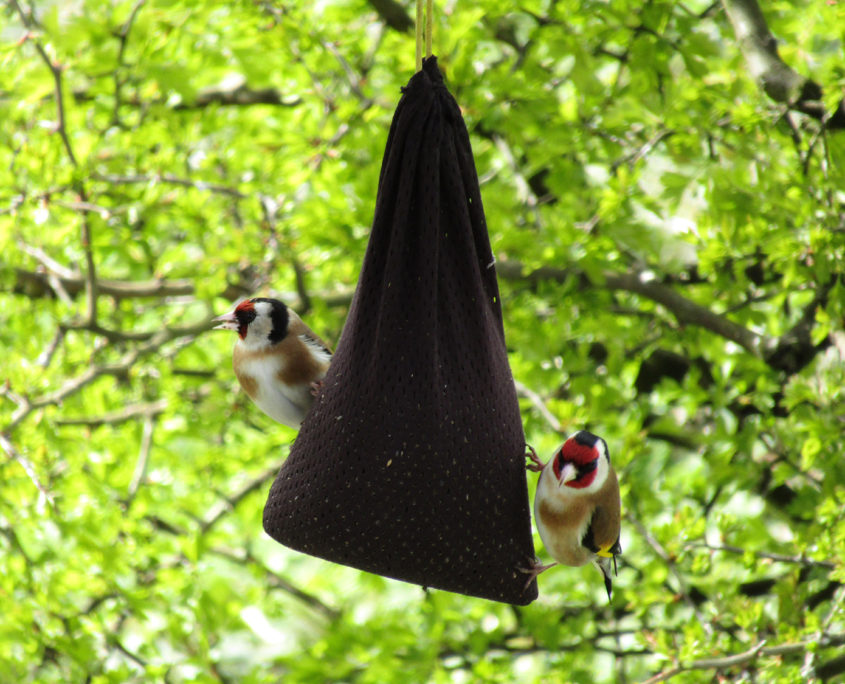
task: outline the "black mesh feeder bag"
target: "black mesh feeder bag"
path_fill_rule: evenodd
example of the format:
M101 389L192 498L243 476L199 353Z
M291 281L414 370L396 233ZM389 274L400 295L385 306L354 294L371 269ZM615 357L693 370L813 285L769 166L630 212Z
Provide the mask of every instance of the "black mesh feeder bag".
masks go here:
M497 280L468 133L455 100L445 86L435 58L430 56L404 89L391 125L381 170L374 220L360 277L339 344L318 397L270 491L264 511L264 528L271 537L292 549L363 570L426 586L515 604L528 604L538 596L535 581L525 589L526 576L518 570L534 557L525 468L525 442L515 389L507 358Z

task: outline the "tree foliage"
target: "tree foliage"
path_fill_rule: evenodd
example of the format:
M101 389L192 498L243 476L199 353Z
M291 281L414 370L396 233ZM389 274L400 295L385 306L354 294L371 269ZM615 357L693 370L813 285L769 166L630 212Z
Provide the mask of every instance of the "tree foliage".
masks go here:
M585 426L606 437L624 490L623 559L610 606L595 569L554 568L540 578L541 599L520 609L386 580L287 551L261 533L261 507L294 434L266 418L239 392L230 367L231 337L210 331L210 318L247 293L278 292L325 338L337 340L366 245L384 142L400 89L413 72L412 8L389 0L284 3L163 0L45 2L8 1L0 25L0 338L2 345L0 504L0 680L5 681L543 681L737 680L794 682L841 677L845 541L845 364L845 150L842 47L843 3L814 0L758 6L751 0L718 3L616 0L445 3L437 8L434 48L470 128L502 291L507 339L529 443L547 455L570 433Z

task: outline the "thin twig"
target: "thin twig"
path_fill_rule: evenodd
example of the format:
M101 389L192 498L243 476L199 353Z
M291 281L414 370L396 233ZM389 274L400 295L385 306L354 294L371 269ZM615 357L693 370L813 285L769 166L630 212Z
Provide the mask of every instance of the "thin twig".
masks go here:
M689 670L721 670L749 663L760 657L776 657L803 653L814 647L825 648L845 644L845 634L834 634L815 639L766 647L766 640L762 640L753 647L743 653L720 657L695 660L687 663L679 663L671 668L660 673L645 681L644 684L655 684L662 681L667 681L676 675Z
M221 520L226 513L236 508L239 503L251 493L261 488L266 483L274 478L278 472L278 468L274 467L269 469L247 482L236 492L233 495L223 498L211 508L208 514L203 519L201 523L201 531L204 535L215 525Z
M117 33L119 44L118 53L116 61L116 67L113 72L114 88L114 103L112 115L112 125L120 125L119 111L122 104L122 88L124 83L119 74L120 70L124 65L124 58L130 32L136 18L140 10L144 5L146 0L136 0L126 20Z
M348 82L352 93L359 99L365 109L369 109L375 102L362 91L362 81L358 74L353 70L347 61L332 42L326 41L321 41L322 45L328 52L334 56L341 66Z
M803 556L791 556L768 552L751 550L731 545L711 545L705 542L690 542L685 545L686 548L705 548L711 551L718 551L739 554L743 554L750 553L756 557L771 560L775 562L797 564L804 565L810 567L822 567L832 569L836 567L835 563L831 561L824 561L814 560Z
M12 459L18 462L33 483L40 494L51 506L55 506L55 502L51 494L39 479L34 465L31 461L18 451L5 433L0 433L0 446L7 454Z
M129 405L119 411L108 413L98 416L67 418L56 419L55 424L62 426L85 426L94 428L106 425L115 425L140 418L146 419L155 417L164 411L168 405L167 400L162 399L155 402L140 404Z
M181 279L167 280L161 279L142 281L130 281L103 279L97 281L100 293L117 299L144 298L192 297L196 293L194 281ZM26 290L30 285L28 295L33 298L53 291L48 274L20 269L16 269L16 276L19 282L18 289ZM349 306L354 290L343 291L314 293L314 298L318 298L325 306L332 308ZM231 301L242 298L257 289L260 284L252 281L229 284L225 290L216 295L222 298ZM67 277L59 276L59 283L71 297L84 290L84 278L80 275L72 272ZM89 330L94 330L85 324L75 324ZM293 307L298 310L303 306L301 301ZM292 304L294 297L290 297L287 301ZM36 295L32 293L36 288L40 289ZM104 330L100 326L96 330Z
M663 681L667 681L683 671L682 667L676 666L655 675L642 683L645 684L656 684Z
M547 407L542 397L518 380L514 379L514 384L518 395L528 399L546 421L553 431L560 433L562 432L562 427L560 423Z
M116 634L118 630L114 630L109 638L114 644L117 649L127 657L141 667L145 669L149 664L142 658L125 647L121 642L114 634Z
M642 523L631 514L629 513L624 517L634 525L643 538L655 552L666 564L669 570L675 578L679 588L679 592L695 614L701 626L708 635L712 635L713 631L712 626L706 618L701 612L695 602L690 596L686 581L683 576L679 571L674 561L656 538L652 536Z
M734 342L756 357L762 357L764 349L772 348L775 344L751 330L683 296L671 288L652 279L646 272L638 271L623 273L606 271L598 276L594 283L587 274L573 268L562 269L551 267L542 267L527 273L523 273L523 266L519 261L504 260L497 262L497 273L504 279L530 282L547 281L566 282L570 277L584 279L595 287L604 287L611 290L621 290L641 295L663 306L672 313L680 323L702 327Z
M35 259L47 270L65 280L69 280L77 277L81 282L82 277L77 275L70 269L57 262L42 249L19 240L17 244L21 250Z
M626 164L632 168L642 159L648 155L652 149L665 140L673 136L676 132L671 129L663 129L658 131L648 140L632 152L614 161L611 165L611 172L614 173L621 165Z
M62 66L51 59L41 41L34 37L33 31L36 27L32 14L27 14L17 0L9 0L11 7L17 11L23 25L29 32L27 39L34 46L40 57L52 74L54 82L54 91L57 107L57 118L56 131L60 136L72 166L78 167L79 165L67 133L62 80Z
M834 619L840 616L840 606L845 596L845 586L839 586L830 602L830 607L827 615L822 622L816 635L817 640L822 640ZM816 668L815 661L817 654L816 649L809 649L805 655L805 661L801 671L802 677L809 682L816 673Z
M51 342L41 353L36 360L36 364L45 369L49 367L56 352L64 339L66 332L62 327L58 327Z
M220 194L240 199L247 199L251 196L235 188L215 183L181 177L166 173L164 174L129 175L105 174L93 174L92 179L115 185L146 184L152 185L159 184L168 184L191 188L216 194Z
M46 275L48 283L53 291L63 303L69 307L73 305L73 301L57 275L49 271Z
M148 413L145 417L143 425L143 430L138 457L131 482L128 488L125 503L127 509L130 507L146 475L153 442L153 437L155 425L155 419L154 414Z
M297 311L302 317L309 312L312 305L310 296L308 292L305 280L305 271L299 260L294 255L291 260L294 272L297 292L300 302Z
M340 611L326 604L316 596L302 590L277 573L268 568L248 550L241 555L231 550L217 547L209 549L210 552L227 559L240 565L253 565L262 569L270 586L280 589L293 596L311 608L321 613L329 619L334 620L340 617Z
M8 424L2 428L3 432L10 433L18 426L35 410L60 403L68 397L78 392L99 378L105 376L123 376L139 359L159 350L162 346L176 339L195 336L211 328L213 323L210 318L194 325L175 328L164 328L153 335L149 340L128 352L116 363L91 366L80 375L67 381L60 388L34 399L25 398L13 413Z
M51 204L73 211L87 213L93 213L99 216L102 220L107 220L119 214L128 212L129 208L128 206L109 208L97 205L91 202L84 202L76 201L70 202L59 199L53 199Z
M510 167L516 187L518 199L523 202L530 211L533 219L533 227L541 231L544 227L543 219L539 209L540 199L531 187L530 183L523 173L522 168L506 139L502 136L493 134L492 140Z
M61 324L67 331L87 331L105 338L110 342L141 342L149 340L159 334L160 330L134 331L124 331L108 329L96 324L92 325L87 322L77 322L76 321ZM207 328L212 328L210 320Z
M80 166L68 135L66 114L63 90L62 65L51 59L41 41L30 34L28 38L51 73L54 81L54 93L57 110L57 119L56 130L59 134L71 165L77 170ZM86 212L80 216L81 230L80 239L86 261L86 298L88 321L94 326L97 322L97 305L98 295L95 262L93 252L91 226ZM31 31L33 27L33 18L31 14L27 15L17 0L10 0L12 7L16 9L25 28ZM82 204L86 204L88 200L87 193L81 181L77 181L74 186Z

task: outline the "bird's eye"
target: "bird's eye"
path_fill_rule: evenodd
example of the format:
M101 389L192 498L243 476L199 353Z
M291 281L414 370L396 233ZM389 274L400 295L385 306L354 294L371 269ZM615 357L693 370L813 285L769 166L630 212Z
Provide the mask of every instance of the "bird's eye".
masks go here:
M257 315L254 308L245 308L243 309L238 309L235 313L241 326L245 327L252 323L255 319Z
M563 461L562 452L559 452L554 456L552 468L554 474L557 479L560 479L562 466Z
M587 474L596 470L598 465L598 461L597 459L584 464L578 466L578 478L582 477Z

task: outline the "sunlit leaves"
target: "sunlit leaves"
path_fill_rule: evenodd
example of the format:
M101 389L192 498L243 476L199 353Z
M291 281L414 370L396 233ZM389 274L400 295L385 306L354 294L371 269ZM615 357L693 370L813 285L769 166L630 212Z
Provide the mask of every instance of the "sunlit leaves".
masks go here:
M522 611L376 578L287 551L261 535L261 509L267 488L294 435L266 418L240 392L230 370L231 338L225 333L190 334L162 345L30 414L9 433L18 457L4 456L0 497L0 592L6 600L0 627L0 679L12 681L279 681L436 681L588 681L641 680L677 662L747 651L764 634L771 644L818 640L818 630L843 631L828 583L845 580L843 397L843 135L773 104L747 75L726 18L705 2L527 2L518 8L484 0L437 8L434 47L470 130L496 259L522 263L524 277L500 279L506 334L514 377L534 394L519 398L528 442L545 458L570 431L587 426L606 437L624 496L623 554L611 612L594 568L556 568L540 578L541 599ZM39 24L29 36L9 9L1 48L0 147L0 345L3 349L0 430L24 406L107 364L119 364L144 344L118 336L190 325L223 311L248 290L275 291L299 305L295 261L310 299L309 324L331 342L337 341L365 247L390 117L413 65L413 37L385 27L369 3L158 2L50 3L35 7ZM808 0L763 8L785 59L823 84L831 111L841 96L840 5ZM761 336L761 359L641 294L607 289L607 273L635 271ZM98 298L98 322L112 337L86 327L86 249L80 238L86 220L99 279L133 282L188 282L188 295ZM793 374L772 366L766 354L788 336L811 343L814 355ZM757 677L799 682L804 654L756 659ZM37 39L61 70L67 139L80 164L73 169L59 130L54 77L34 46ZM49 298L51 285L18 274L47 274L52 259L77 280ZM276 104L234 103L230 98L267 89ZM119 419L121 410L161 402L155 413ZM688 681L712 681L713 672L684 673ZM281 579L307 594L296 599Z

